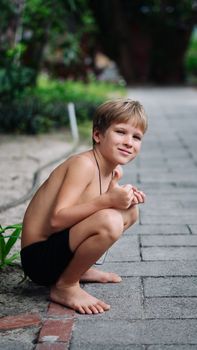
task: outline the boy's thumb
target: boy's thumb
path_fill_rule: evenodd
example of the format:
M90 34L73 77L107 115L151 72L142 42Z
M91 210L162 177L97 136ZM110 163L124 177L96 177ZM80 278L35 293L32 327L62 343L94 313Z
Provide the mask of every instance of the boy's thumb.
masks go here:
M112 176L111 184L116 185L120 179L122 175L121 171L119 169L115 169L113 173L113 178Z

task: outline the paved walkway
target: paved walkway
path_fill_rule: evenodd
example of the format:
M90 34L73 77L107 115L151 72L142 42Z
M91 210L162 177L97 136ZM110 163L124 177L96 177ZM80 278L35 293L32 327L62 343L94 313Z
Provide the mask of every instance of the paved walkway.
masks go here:
M134 163L127 166L124 172L124 182L132 182L147 193L147 203L140 207L140 223L127 231L123 237L110 251L102 268L106 270L115 271L123 276L123 283L114 285L88 284L83 287L91 293L111 304L111 310L103 315L85 316L75 314L71 311L53 304L48 305L46 300L47 290L37 287L29 282L21 286L15 286L12 273L6 272L8 288L1 282L1 294L8 302L9 306L0 300L0 309L5 317L0 320L1 334L0 349L27 349L46 350L50 349L91 350L103 349L130 350L197 350L197 208L197 90L187 88L139 89L129 89L129 97L142 101L149 115L149 131L145 137L142 153ZM4 212L10 219L14 213ZM20 269L15 271L15 276L20 275Z

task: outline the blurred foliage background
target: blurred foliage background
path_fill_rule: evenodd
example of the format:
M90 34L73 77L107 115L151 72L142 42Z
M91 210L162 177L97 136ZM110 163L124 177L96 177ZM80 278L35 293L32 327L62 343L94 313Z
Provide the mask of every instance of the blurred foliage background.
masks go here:
M197 22L197 1L193 0L104 0L0 0L1 9L0 16L0 132L38 133L60 128L68 123L66 103L70 101L75 103L78 121L84 123L91 119L96 106L108 98L124 95L127 85L139 84L154 85L197 84L197 30L195 26Z

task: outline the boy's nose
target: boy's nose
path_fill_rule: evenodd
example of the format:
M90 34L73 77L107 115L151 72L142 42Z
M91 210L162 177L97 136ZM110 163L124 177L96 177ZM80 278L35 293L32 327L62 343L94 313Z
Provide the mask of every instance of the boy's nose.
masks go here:
M125 143L128 147L132 147L133 143L133 139L132 136L127 136L126 140L125 138Z

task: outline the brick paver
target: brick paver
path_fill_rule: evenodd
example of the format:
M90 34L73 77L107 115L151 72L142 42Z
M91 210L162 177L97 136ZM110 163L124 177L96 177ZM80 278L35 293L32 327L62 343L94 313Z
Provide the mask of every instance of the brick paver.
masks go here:
M74 321L75 312L72 310L63 307L63 306L52 303L49 303L49 305L47 313L47 317L44 321L41 329L39 335L37 342L36 350L50 350L48 349L60 350L67 349L69 345L71 338Z
M21 328L25 327L36 326L40 325L41 321L40 315L36 313L36 314L27 313L25 314L20 314L13 316L9 316L0 318L0 330L5 330Z

